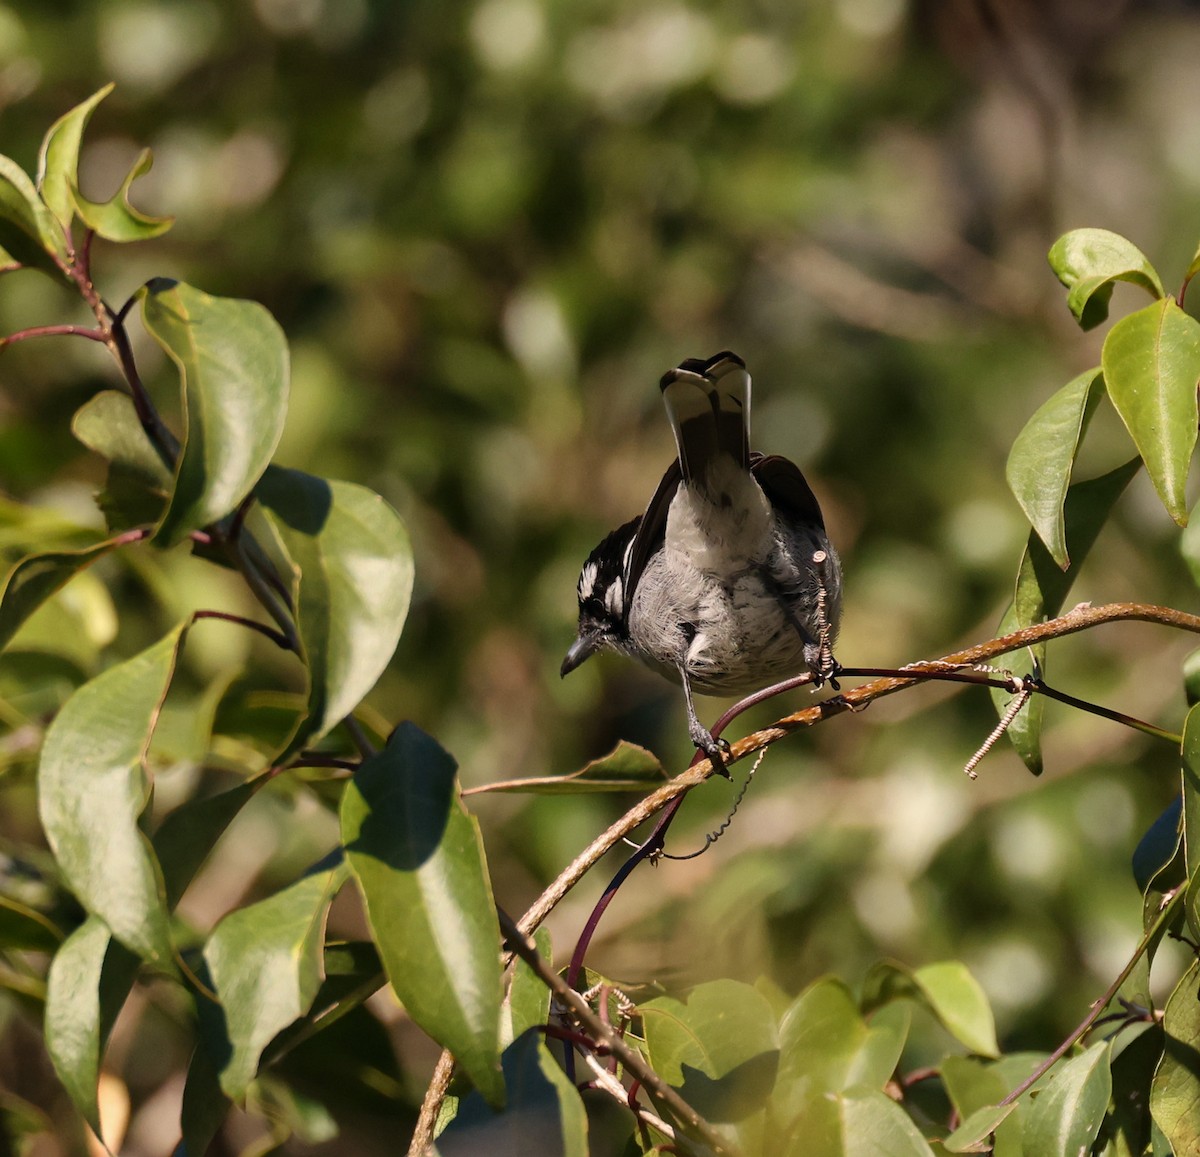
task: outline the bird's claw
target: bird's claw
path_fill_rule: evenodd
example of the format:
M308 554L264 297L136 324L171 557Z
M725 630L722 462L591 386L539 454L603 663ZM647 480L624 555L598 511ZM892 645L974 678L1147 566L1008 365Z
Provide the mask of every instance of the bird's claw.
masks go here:
M691 742L710 760L714 772L727 779L731 778L725 760L733 752L729 742L723 738L713 736L707 729L700 727L690 735Z

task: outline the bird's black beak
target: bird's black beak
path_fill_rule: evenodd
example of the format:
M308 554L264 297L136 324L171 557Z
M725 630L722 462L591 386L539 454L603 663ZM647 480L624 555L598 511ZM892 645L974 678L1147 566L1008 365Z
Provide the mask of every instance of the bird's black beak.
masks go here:
M603 641L603 634L596 632L585 632L580 634L570 647L563 661L559 674L564 677L579 666L601 648Z

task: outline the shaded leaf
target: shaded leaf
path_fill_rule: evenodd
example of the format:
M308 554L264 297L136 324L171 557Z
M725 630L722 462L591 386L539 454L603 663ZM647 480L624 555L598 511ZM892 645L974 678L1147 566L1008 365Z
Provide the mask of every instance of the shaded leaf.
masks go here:
M77 170L82 134L96 106L113 91L114 84L109 83L58 119L45 135L39 152L37 186L43 201L65 229L69 229L73 216L71 187L78 182Z
M130 188L135 180L149 171L153 163L152 151L147 148L142 151L112 198L104 202L93 202L83 196L73 181L70 187L71 201L80 218L100 236L115 242L132 242L151 239L165 233L174 223L174 217L153 217L135 208L130 201Z
M169 505L158 531L158 539L169 544L231 513L247 497L267 466L282 434L288 395L288 350L283 333L267 310L255 302L215 297L180 282L157 279L140 290L144 326L175 364L179 374L186 416L186 434Z
M987 1153L993 1151L988 1139L1017 1108L1017 1102L1001 1106L985 1106L975 1111L942 1142L949 1153Z
M343 862L334 867L315 871L266 899L231 912L215 927L202 953L225 1016L225 1028L232 1052L220 1068L220 1087L229 1098L240 1099L256 1075L262 1051L276 1035L307 1012L323 980L323 945L325 921L330 903L349 872Z
M1024 1146L1030 1153L1089 1153L1099 1130L1111 1096L1110 1044L1101 1040L1068 1061L1060 1063L1049 1082L1034 1099L1023 1129Z
M518 957L515 961L508 995L505 1004L508 1015L507 1031L503 1034L506 1045L521 1035L528 1029L546 1024L549 1016L550 991L524 960ZM532 935L542 960L550 964L553 960L549 930L540 926Z
M201 1041L194 1050L187 1072L183 1093L180 1120L183 1140L175 1153L175 1157L204 1157L233 1104L221 1089L218 1070Z
M1182 794L1175 797L1145 832L1134 851L1131 864L1134 877L1140 892L1144 895L1155 883L1161 892L1180 883L1185 879L1182 859L1178 871L1172 879L1155 881L1155 877L1174 860L1182 838Z
M5 156L0 156L0 244L5 252L22 265L40 270L61 278L63 274L55 259L67 263L66 239L60 224L41 199L32 181L16 162Z
M657 756L645 748L624 740L619 740L615 748L605 756L591 761L575 772L557 776L530 777L487 784L463 791L464 796L492 792L526 792L536 794L570 794L613 791L638 791L661 785L668 777Z
M369 923L390 981L413 1021L450 1051L490 1104L498 1107L505 1099L499 1064L499 1040L502 993L498 924L478 826L458 802L455 761L431 738L407 722L395 730L382 751L364 761L345 790L341 811L343 843L364 899Z
M1059 568L1038 535L1031 532L1018 572L1013 602L1002 617L997 633L1006 634L1048 619L1058 614L1085 560L1117 500L1141 466L1140 459L1134 459L1102 476L1074 484L1068 489L1064 505L1065 541L1071 564L1065 571ZM1043 701L1035 694L1006 732L1014 748L1033 774L1040 774L1043 767L1040 744ZM1005 690L992 688L991 695L997 713L1002 716L1012 698ZM1035 668L1044 672L1046 651L1043 643L1026 649Z
M584 1106L577 1090L550 1054L536 1028L528 1030L503 1052L503 1082L509 1094L503 1111L496 1112L477 1091L460 1101L457 1114L436 1139L439 1157L479 1157L483 1154L526 1154L538 1157L588 1157L588 1128Z
M92 915L70 935L57 952L49 968L44 1030L47 1049L58 1077L81 1114L98 1136L100 1127L97 1088L102 1052L113 1024L130 991L139 965L138 958L114 940L104 922Z
M1125 423L1159 495L1171 517L1181 526L1187 522L1186 485L1191 457L1197 438L1197 383L1200 378L1200 323L1182 311L1172 298L1166 298L1120 320L1107 334L1102 351L1102 366L1110 398Z
M1065 570L1069 564L1064 513L1064 504L1077 451L1088 422L1103 392L1104 382L1099 369L1092 369L1078 376L1056 393L1038 409L1014 441L1007 462L1006 475L1009 486L1030 523L1059 567Z
M1200 872L1200 707L1192 707L1185 720L1181 749L1182 787L1182 828L1185 870L1187 878L1191 881L1186 899L1187 920L1192 937L1200 937Z
M14 949L45 952L51 955L64 940L64 934L52 920L36 909L10 896L0 894L0 949Z
M6 647L29 617L48 599L80 572L117 547L128 543L129 539L119 536L90 546L72 550L50 551L28 556L17 563L6 578L0 600L0 651Z
M1086 228L1071 231L1059 238L1048 252L1049 263L1061 282L1068 288L1068 306L1084 331L1093 328L1106 319L1115 281L1122 281L1141 286L1157 298L1163 298L1164 292L1159 276L1143 253L1124 237L1104 229Z
M155 447L139 421L132 399L125 393L109 390L96 394L76 412L72 422L72 433L83 444L110 462L106 487L97 499L110 528L115 531L156 524L161 517L174 484L172 468Z
M393 654L407 614L413 581L412 553L405 527L398 515L381 497L362 487L344 482L332 482L296 471L270 467L256 491L261 502L270 511L283 542L299 572L297 620L311 679L307 720L290 742L289 755L322 735L351 712L374 685Z
M143 760L154 724L171 678L186 625L181 624L156 644L84 685L67 701L47 731L41 757L38 781L39 809L45 833L67 883L87 910L103 919L118 940L147 960L168 965L171 954L157 864L137 821L150 796Z
M1111 1069L1113 1086L1110 1113L1100 1140L1111 1139L1114 1147L1108 1151L1120 1154L1144 1154L1150 1142L1151 1122L1149 1107L1150 1092L1155 1069L1162 1055L1164 1035L1160 1024L1141 1025L1135 1038L1125 1044L1118 1054L1115 1044Z
M995 1111L1009 1091L1005 1081L992 1065L970 1057L951 1055L941 1061L940 1072L945 1089L960 1118L964 1123L979 1113L979 1119L993 1120L988 1111ZM1021 1131L1018 1114L1009 1115L1006 1110L1003 1121L994 1126L994 1140L993 1157L1022 1157ZM969 1143L974 1145L978 1138L968 1138Z

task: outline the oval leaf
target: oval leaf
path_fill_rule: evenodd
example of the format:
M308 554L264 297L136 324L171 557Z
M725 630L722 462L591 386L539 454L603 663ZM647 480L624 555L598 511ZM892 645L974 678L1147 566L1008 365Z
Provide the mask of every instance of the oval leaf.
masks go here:
M1124 237L1104 229L1087 228L1072 231L1059 238L1048 252L1049 263L1061 282L1069 289L1068 306L1084 330L1091 329L1106 319L1115 281L1123 281L1142 286L1158 299L1165 295L1158 274L1143 253Z
M149 171L153 163L152 151L147 148L142 151L114 196L105 202L94 202L83 197L73 180L69 190L73 206L84 223L102 237L115 242L133 242L151 239L165 233L174 223L174 217L154 217L137 210L130 202L130 188L135 180Z
M143 759L160 707L167 690L185 627L181 625L153 646L88 682L71 696L47 730L38 773L39 810L46 835L66 882L86 909L102 919L119 941L147 960L167 965L171 953L157 863L137 821L150 796Z
M1015 439L1007 461L1006 475L1009 486L1026 516L1059 567L1065 570L1069 564L1065 527L1064 504L1077 451L1084 432L1103 390L1103 378L1099 369L1093 369L1075 378L1040 407Z
M5 156L0 156L0 246L21 265L39 269L57 277L63 276L59 261L66 264L68 260L65 235L58 221L42 201L32 181L16 162Z
M1101 1041L1061 1066L1050 1081L1034 1099L1023 1129L1023 1143L1028 1153L1064 1154L1089 1153L1105 1115L1112 1089L1109 1042Z
M71 189L77 182L78 159L83 132L96 106L112 92L115 84L109 83L58 119L44 137L39 154L37 187L44 202L65 229L70 227L73 215Z
M139 959L112 939L109 929L98 917L91 916L71 934L56 953L49 969L44 1025L46 1047L61 1083L88 1124L99 1136L100 1126L97 1089L101 1058L105 1042L133 984Z
M277 1034L307 1012L323 980L323 947L325 922L330 903L348 874L344 863L333 868L313 872L273 896L230 913L214 929L203 951L205 962L225 1014L225 1028L232 1050L220 1073L220 1088L229 1098L240 1099L256 1075L262 1051Z
M885 1154L889 1157L934 1157L933 1151L913 1121L897 1103L880 1090L854 1089L838 1096L842 1118L846 1155L867 1154Z
M645 748L625 740L619 740L617 746L607 755L591 761L578 771L556 776L528 777L491 783L465 790L462 795L502 792L543 794L575 794L625 791L641 791L660 786L668 777L658 757Z
M307 720L290 742L289 753L299 750L347 716L373 687L395 650L408 610L413 580L412 556L407 533L399 515L377 494L354 484L325 480L296 471L270 467L255 493L270 512L285 547L299 573L297 621L311 680Z
M249 493L266 468L282 434L288 399L288 354L285 336L266 309L254 302L211 296L188 285L159 279L141 290L144 325L178 368L186 416L186 435L177 468L174 492L157 534L160 541L171 544L233 512Z
M1109 395L1127 427L1167 511L1180 526L1187 522L1186 480L1197 437L1197 383L1200 378L1200 324L1180 309L1169 297L1122 319L1107 333L1102 352L1102 365Z
M1197 999L1197 990L1200 985L1200 962L1193 961L1168 1000L1163 1016L1164 1052L1151 1086L1150 1109L1154 1122L1165 1136L1176 1154L1196 1153L1200 1148L1200 1003Z
M871 968L864 981L863 1004L866 1009L876 1008L892 1000L903 998L913 999L925 1005L941 1022L946 1029L973 1052L990 1058L998 1055L993 1016L985 993L964 965L957 961L938 962L913 971L893 962L881 961Z
M1014 1101L1005 1105L995 1106L984 1106L970 1114L944 1141L944 1148L951 1153L992 1153L992 1146L987 1140L1018 1107L1018 1102Z
M389 980L415 1023L451 1052L491 1106L503 1104L504 1086L498 1062L502 989L498 923L477 822L465 812L457 797L456 765L447 752L415 726L405 723L397 728L382 751L363 762L345 791L341 812L343 840Z

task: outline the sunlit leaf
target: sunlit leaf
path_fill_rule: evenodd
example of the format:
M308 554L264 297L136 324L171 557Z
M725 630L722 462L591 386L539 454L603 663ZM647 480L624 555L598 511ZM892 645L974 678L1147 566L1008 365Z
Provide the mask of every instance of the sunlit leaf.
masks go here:
M45 203L64 228L69 228L73 215L71 188L78 181L77 170L82 135L94 110L112 91L115 86L111 82L70 110L56 121L44 137L39 154L37 186Z
M0 156L0 247L17 262L61 278L63 274L56 261L68 262L65 235L59 222L43 202L30 178L16 163L6 156Z
M447 752L415 726L405 723L397 728L382 751L363 762L345 791L341 810L343 843L364 899L369 922L390 982L413 1020L451 1053L493 1107L504 1103L504 1087L499 1068L499 1040L502 993L498 924L478 826L457 798L456 765Z
M510 1093L502 1111L497 1111L476 1091L460 1101L456 1116L437 1138L438 1157L481 1157L485 1154L527 1154L531 1157L588 1157L588 1125L583 1103L575 1087L548 1051L537 1028L528 1030L503 1052L503 1079Z
M969 1115L943 1142L945 1149L951 1153L991 1153L993 1148L988 1139L1017 1108L1017 1103L1013 1102L1002 1106L984 1106Z
M1102 352L1102 365L1109 395L1126 425L1168 512L1181 527L1187 522L1186 485L1191 458L1197 437L1197 383L1200 378L1200 323L1188 315L1169 297L1122 319L1107 333Z
M282 434L288 399L288 349L282 331L267 310L255 302L215 297L180 282L157 278L140 291L144 326L177 366L186 411L186 434L171 498L157 537L168 544L231 513L247 497L267 466Z
M1157 298L1163 298L1164 292L1159 276L1143 253L1124 237L1104 229L1086 228L1071 231L1059 238L1049 251L1048 258L1054 272L1069 291L1068 306L1083 330L1091 329L1106 319L1115 281L1122 281L1141 286Z
M130 991L138 966L138 957L113 940L109 930L99 918L91 916L70 935L55 955L49 970L44 1029L47 1049L57 1075L81 1114L98 1135L100 1129L97 1088L102 1053L111 1028Z
M126 544L128 540L120 536L81 549L44 552L27 557L18 562L6 577L0 599L0 651L5 648L20 628L41 605L80 572L117 547Z
M1193 961L1171 994L1163 1014L1164 1052L1151 1086L1150 1108L1153 1120L1170 1143L1175 1154L1200 1152L1200 1001L1196 998L1200 985L1200 962Z
M171 954L158 868L150 847L137 822L150 794L143 760L155 720L173 671L184 628L182 624L142 653L110 669L75 692L47 729L38 776L39 809L45 833L67 883L87 910L103 919L118 940L147 960L167 965Z
M942 1059L940 1070L943 1084L961 1120L968 1121L976 1114L994 1111L1009 1091L1004 1080L991 1064L972 1057L950 1055ZM993 1157L1022 1157L1021 1132L1017 1117L1005 1114L1005 1120L995 1126ZM968 1139L973 1145L976 1139Z
M325 921L332 898L347 876L344 862L334 867L315 871L266 899L231 912L215 927L204 949L204 958L225 1016L225 1028L233 1051L221 1069L220 1084L226 1096L239 1100L256 1075L262 1051L278 1033L307 1012L323 980L323 945Z
M505 1045L523 1034L527 1029L546 1024L549 1016L550 993L547 987L524 960L517 958L515 962L508 995L505 1002L508 1023L504 1038ZM553 961L549 931L544 927L539 927L533 935L540 957L549 964Z
M297 606L298 624L311 679L307 720L291 742L289 753L307 745L349 714L374 685L394 653L406 617L413 583L412 552L403 521L379 495L351 483L325 480L296 471L270 467L255 493L271 514L284 544L299 572Z
M530 777L485 784L465 791L464 795L500 792L544 794L577 794L614 791L640 791L661 785L667 776L658 757L644 747L620 739L611 753L588 763L577 771L557 776Z
M133 242L151 239L165 233L174 223L174 217L153 217L135 208L130 201L130 189L135 180L149 171L154 159L150 149L143 149L113 197L104 202L94 202L84 197L73 181L70 187L71 201L80 218L100 236L115 242Z
M1030 523L1060 568L1065 569L1069 564L1064 513L1064 504L1077 451L1088 422L1103 392L1104 383L1099 368L1081 374L1061 389L1039 408L1015 439L1008 458L1006 472L1008 483Z
M1111 1091L1110 1044L1102 1040L1088 1048L1085 1052L1059 1064L1049 1082L1034 1100L1023 1129L1023 1142L1028 1153L1089 1153L1108 1107Z

